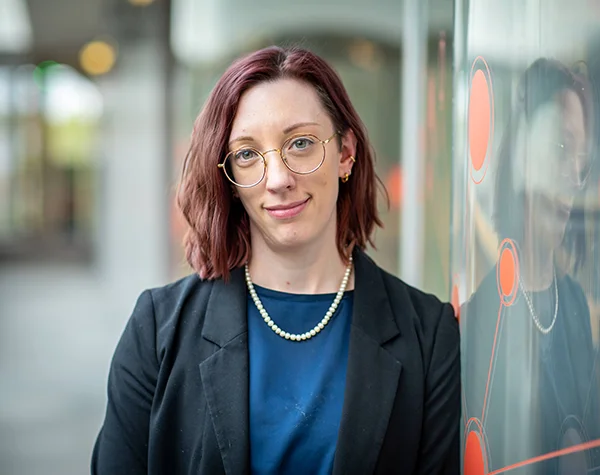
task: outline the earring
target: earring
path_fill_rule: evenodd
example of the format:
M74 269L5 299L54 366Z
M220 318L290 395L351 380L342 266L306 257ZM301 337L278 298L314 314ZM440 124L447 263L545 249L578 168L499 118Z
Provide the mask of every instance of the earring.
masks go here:
M351 155L351 156L348 157L353 161L351 162L356 163L356 161L355 157Z
M350 175L347 172L341 179L342 182L344 183L348 182L349 178Z

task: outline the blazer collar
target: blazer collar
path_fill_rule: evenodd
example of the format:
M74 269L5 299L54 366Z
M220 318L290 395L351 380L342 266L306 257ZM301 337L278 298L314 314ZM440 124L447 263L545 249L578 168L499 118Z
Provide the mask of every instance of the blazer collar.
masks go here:
M202 334L203 338L217 345L216 352L199 364L202 383L220 454L209 453L205 455L221 459L227 475L246 474L250 472L249 403L249 364L247 330L247 300L243 269L237 269L232 272L230 281L226 283L221 279L214 282L208 300Z
M351 328L344 400L334 463L333 474L338 475L349 473L373 473L375 469L396 398L402 365L400 361L390 352L385 349L385 344L394 340L400 335L392 310L388 293L381 269L363 252L359 251L354 253L355 273L355 285L352 328Z
M221 279L215 281L208 301L202 335L206 339L216 344L220 347L223 347L237 336L247 332L247 294L243 267L232 270L229 282L225 282Z
M367 254L357 249L353 254L355 277L355 292L352 324L381 345L398 336L400 332L393 315L386 286L382 275L382 271Z
M355 289L345 392L333 473L339 475L346 473L372 473L383 441L395 398L402 363L381 346L400 335L391 307L381 269L362 251L354 250ZM201 377L226 473L232 475L249 473L249 364L247 330L247 296L243 268L233 270L229 283L219 280L214 282L207 305L202 336L219 347L214 354L200 364Z

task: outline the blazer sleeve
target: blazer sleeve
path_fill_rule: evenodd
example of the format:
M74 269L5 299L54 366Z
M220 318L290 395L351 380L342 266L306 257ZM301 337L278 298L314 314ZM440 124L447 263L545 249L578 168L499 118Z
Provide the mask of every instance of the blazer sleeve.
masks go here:
M459 474L460 470L460 351L460 341L458 324L451 305L444 304L439 318L431 353L425 384L424 418L418 465L416 473L420 475L450 475Z
M147 471L149 428L149 421L158 372L158 365L156 349L156 327L152 297L150 291L145 291L139 297L132 314L119 341L113 356L109 373L107 394L108 398L105 418L94 447L91 462L91 475L146 475Z

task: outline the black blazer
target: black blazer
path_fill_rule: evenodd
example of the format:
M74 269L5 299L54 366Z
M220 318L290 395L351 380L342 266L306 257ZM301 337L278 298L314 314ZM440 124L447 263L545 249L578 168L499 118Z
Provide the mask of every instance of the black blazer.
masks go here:
M91 469L93 475L248 474L250 465L249 425L249 362L246 319L247 297L243 269L235 269L229 281L203 281L194 275L167 286L142 293L115 351L110 370L106 416L93 451ZM381 269L362 251L355 253L355 288L346 385L333 474L459 474L460 374L458 325L451 306L409 286Z

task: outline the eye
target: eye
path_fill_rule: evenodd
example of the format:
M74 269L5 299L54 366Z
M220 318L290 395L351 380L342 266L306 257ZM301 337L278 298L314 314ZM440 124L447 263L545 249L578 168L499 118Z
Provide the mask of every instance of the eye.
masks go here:
M259 157L258 156L258 155L254 150L250 149L241 149L236 152L234 156L235 160L240 162L244 162L251 161Z
M288 148L291 150L300 151L305 150L309 148L313 145L314 145L314 141L307 137L299 137L294 139L293 139Z

